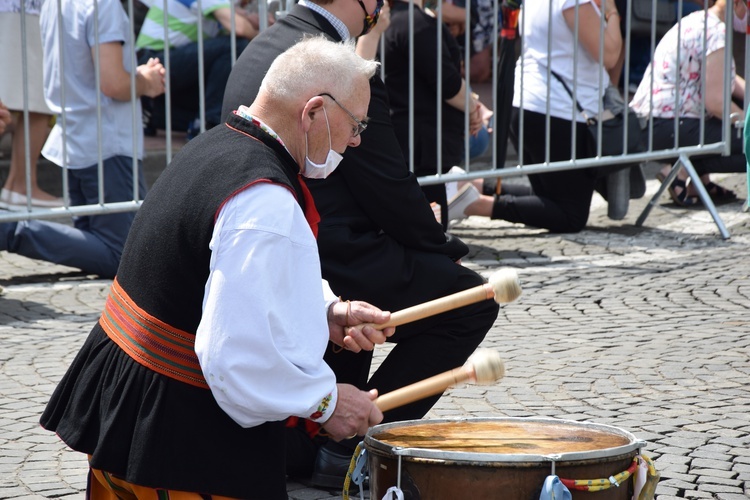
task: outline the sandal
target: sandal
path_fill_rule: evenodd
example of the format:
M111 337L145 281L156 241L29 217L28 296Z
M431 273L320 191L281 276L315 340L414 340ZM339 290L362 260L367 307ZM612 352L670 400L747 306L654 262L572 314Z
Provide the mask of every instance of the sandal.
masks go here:
M678 205L684 207L691 207L699 204L699 198L696 196L688 196L687 181L675 178L669 187L668 191L673 202ZM659 181L663 183L666 178L663 174L659 173L656 176ZM678 187L681 191L677 191Z
M712 200L716 203L729 203L737 200L737 195L733 191L723 187L713 182L707 182L704 186Z

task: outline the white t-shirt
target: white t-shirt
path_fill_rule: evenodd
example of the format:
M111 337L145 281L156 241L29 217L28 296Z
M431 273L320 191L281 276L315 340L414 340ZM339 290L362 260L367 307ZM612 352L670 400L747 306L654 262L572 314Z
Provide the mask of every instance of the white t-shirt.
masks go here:
M524 0L519 25L521 32L523 47L523 55L518 59L515 76L513 107L521 107L521 97L523 97L523 109L546 114L547 106L547 65L561 77L572 91L574 87L574 48L576 43L573 31L568 26L562 14L565 9L574 8L577 0ZM609 77L598 60L591 57L583 46L578 44L577 67L575 90L577 100L589 115L597 115L604 90L609 84ZM576 121L583 122L584 118L577 110L570 96L560 82L550 74L550 115L570 121L575 116ZM548 58L548 35L552 37L551 50ZM590 0L579 0L579 6L590 2ZM552 21L550 25L550 9Z
M143 140L141 108L139 98L132 105L130 101L118 101L105 96L96 86L94 61L92 49L96 43L94 20L94 0L62 0L63 38L63 62L60 57L57 0L43 2L40 14L40 23L44 56L44 77L45 99L50 109L59 116L44 146L42 153L47 159L60 166L64 165L61 76L64 80L65 132L65 143L67 147L67 167L74 169L90 167L98 162L98 144L101 144L103 160L116 156L133 156L133 141L135 129L138 160L143 158ZM122 43L124 70L131 72L132 47L129 42L129 20L119 0L98 0L98 44L113 42ZM101 100L101 136L99 132L97 116L97 93Z
M325 303L335 297L321 277L321 270L316 241L301 209L288 189L271 183L259 183L235 195L222 207L216 222L211 242L210 274L206 284L202 317L196 335L195 350L206 380L219 406L240 425L249 427L294 416L312 419L322 423L330 417L336 405L337 397L335 374L322 359L329 337Z

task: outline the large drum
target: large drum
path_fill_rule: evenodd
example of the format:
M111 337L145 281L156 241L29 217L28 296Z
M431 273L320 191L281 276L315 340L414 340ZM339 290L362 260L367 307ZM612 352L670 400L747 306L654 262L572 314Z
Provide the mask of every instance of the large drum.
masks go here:
M628 432L611 426L563 420L536 418L505 418L499 419L424 420L392 423L372 427L363 440L368 453L371 498L381 500L390 487L398 486L406 499L445 500L467 499L538 500L545 478L552 474L571 480L610 478L631 468L634 458L645 444ZM570 490L574 499L617 500L631 500L633 492L632 480L626 480L619 486L597 491Z

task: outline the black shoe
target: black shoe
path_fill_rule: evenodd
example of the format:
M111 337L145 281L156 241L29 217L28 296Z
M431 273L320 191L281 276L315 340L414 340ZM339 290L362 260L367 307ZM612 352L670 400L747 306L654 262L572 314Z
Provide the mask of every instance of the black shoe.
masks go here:
M347 473L351 464L352 454L345 454L338 451L334 451L328 443L320 448L315 461L313 473L311 479L311 485L315 487L341 489L343 488ZM357 486L352 483L349 488Z

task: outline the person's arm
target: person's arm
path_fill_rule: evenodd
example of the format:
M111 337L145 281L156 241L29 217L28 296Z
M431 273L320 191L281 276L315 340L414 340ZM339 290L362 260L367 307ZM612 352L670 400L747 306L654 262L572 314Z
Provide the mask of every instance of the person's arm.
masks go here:
M737 100L744 102L745 92L745 80L738 75L734 78L734 83L732 91L732 97Z
M0 100L0 136L4 133L7 127L11 122L11 116L10 112L6 106Z
M710 53L705 59L706 67L706 90L705 101L706 111L712 116L722 119L724 115L724 48L720 48ZM730 104L730 114L738 113L736 121L744 120L744 116L743 109L732 101ZM742 80L740 98L744 98L744 80ZM737 85L735 81L735 88L732 92L734 96Z
M289 191L284 187L268 183L259 183L232 197L219 212L210 245L212 253L210 274L206 284L202 316L196 335L195 349L205 378L219 406L240 425L249 427L294 416L310 419L330 426L338 439L367 428L371 418L376 421L379 413L373 410L372 395L349 386L336 386L335 375L322 359L329 336L316 242L300 208ZM380 314L370 317L382 320Z
M390 7L386 1L383 6L377 23L369 33L358 38L356 44L356 53L361 57L365 59L374 60L376 56L381 36L386 30L390 23Z
M235 20L235 32L238 37L249 39L253 39L259 32L259 23L257 15L253 16L243 11L239 12L243 9L236 9L234 18ZM228 7L221 7L214 10L212 14L217 21L222 25L224 29L231 32L231 9Z
M613 1L609 0L605 2L607 10L604 15L606 22L604 28L604 47L603 64L607 70L617 67L622 48L622 41L619 14ZM601 18L595 7L589 2L578 7L579 22L578 41L594 60L599 60L600 36L600 28ZM563 16L571 31L575 31L575 7L563 10Z
M131 97L131 76L125 69L123 63L123 46L119 41L99 44L100 78L101 90L106 96L119 101L128 101ZM137 67L135 76L136 90L136 97L142 96L155 97L163 93L165 89L164 84L165 69L158 59L152 58L147 63ZM92 58L96 55L95 51L92 47Z

